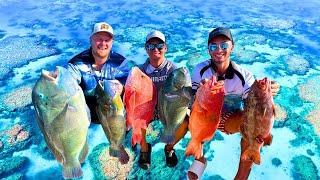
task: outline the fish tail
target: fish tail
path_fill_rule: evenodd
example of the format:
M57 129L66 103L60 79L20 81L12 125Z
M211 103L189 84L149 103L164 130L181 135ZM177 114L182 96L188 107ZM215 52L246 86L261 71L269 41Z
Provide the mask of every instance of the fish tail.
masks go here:
M65 164L63 167L63 176L65 179L78 178L82 177L83 175L83 174L80 163L78 162L74 164Z
M171 144L174 143L175 137L175 133L173 129L171 128L167 128L169 127L165 128L163 135L161 137L161 141L167 144Z
M243 154L241 156L241 160L246 160L244 161L252 160L254 163L259 165L260 163L260 152L256 150L248 149L246 150L245 150Z
M132 146L133 146L137 144L141 144L142 139L142 135L140 134L132 134Z
M138 143L139 144L141 144L142 138L142 133L141 129L146 129L147 127L145 120L141 119L136 119L138 120L135 120L133 125L132 128L133 129L132 134L132 146L133 146Z
M161 136L161 140L163 143L170 144L174 143L175 137L174 139L174 135L170 134L164 134Z
M193 155L196 159L199 159L202 155L202 145L201 143L196 141L192 139L191 140L188 145L186 149L185 154L187 156Z
M87 141L86 141L82 150L79 156L79 160L81 164L82 163L84 162L89 150Z
M114 157L118 157L120 152L119 149L120 148L114 148L110 146L109 151L109 155Z

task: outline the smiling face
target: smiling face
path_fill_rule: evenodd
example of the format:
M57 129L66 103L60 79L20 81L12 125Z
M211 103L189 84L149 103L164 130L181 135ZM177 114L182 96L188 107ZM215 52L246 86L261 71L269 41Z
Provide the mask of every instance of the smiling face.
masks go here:
M218 45L217 49L213 50L210 50L209 48L209 53L214 64L215 63L217 65L225 63L229 64L230 59L230 55L233 49L233 45L229 38L223 35L219 35L221 36L214 37L211 41L210 40L209 47L211 43L212 44ZM225 50L221 45L221 43L224 43L225 41L228 45L228 46Z
M109 55L109 53L112 47L113 42L113 38L109 33L105 32L99 32L91 36L91 42L92 52L94 57L97 57L101 59L106 59Z
M146 44L146 51L150 59L150 61L159 62L160 62L161 65L161 62L166 58L164 57L167 50L166 44L161 40L158 38L153 38L149 40ZM158 44L164 44L162 48L162 49L155 48L153 49L149 49L147 48L148 44L151 44L156 46Z

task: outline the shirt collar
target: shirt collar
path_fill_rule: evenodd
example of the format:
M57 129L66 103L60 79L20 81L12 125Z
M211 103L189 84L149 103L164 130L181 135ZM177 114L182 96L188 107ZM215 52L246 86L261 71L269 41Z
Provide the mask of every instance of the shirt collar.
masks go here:
M218 80L229 79L233 79L235 71L235 70L232 65L232 62L230 61L227 69L225 74L222 76L218 76ZM217 69L217 68L215 64L210 61L211 65L211 66L216 73Z
M154 67L150 64L150 60L148 57L147 62L148 60L147 72L148 74L161 69L166 65L167 60L166 59L162 62L160 66L156 68Z

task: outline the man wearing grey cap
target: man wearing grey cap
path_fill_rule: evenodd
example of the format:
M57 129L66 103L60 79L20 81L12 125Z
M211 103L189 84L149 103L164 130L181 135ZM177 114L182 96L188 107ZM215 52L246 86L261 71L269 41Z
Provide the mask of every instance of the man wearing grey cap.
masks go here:
M92 32L90 36L90 48L82 52L71 59L68 64L68 69L79 84L83 91L85 96L86 102L90 110L91 118L91 122L95 123L100 124L96 110L97 105L97 96L95 93L95 89L99 81L108 81L112 82L115 87L122 93L123 85L125 82L130 70L130 66L128 66L125 57L111 50L113 44L114 32L112 26L105 22L100 22L95 24L94 24ZM122 164L127 163L129 159L128 154L122 146L119 159Z
M227 134L239 133L241 121L243 100L246 98L251 87L255 80L252 73L238 65L229 59L234 47L234 41L230 29L223 27L214 28L209 34L208 41L208 51L211 57L210 59L202 62L195 66L192 73L192 88L194 92L209 79L213 76L216 76L217 80L223 80L224 82L225 93L223 109L218 129ZM203 172L206 166L206 160L203 155L201 158L195 160L188 170L188 179L200 179ZM240 160L238 171L234 179L247 179L250 173L253 162L251 161ZM277 83L273 82L271 86L272 95L276 95L279 90L279 86ZM243 140L241 140L241 153L245 147L244 146Z
M152 31L147 35L145 44L145 48L148 55L146 62L139 67L145 74L149 76L155 85L158 92L165 82L170 73L177 67L170 61L165 58L165 54L167 51L167 47L165 35L159 31ZM164 149L166 160L166 165L169 167L174 167L177 165L178 161L177 157L175 153L174 146L186 133L188 128L188 118L187 116L178 128L175 133L175 138L173 144L167 144ZM151 144L146 142L146 130L142 128L142 134L141 149L138 164L141 168L146 169L150 168L151 160L151 153L152 149ZM158 104L155 109L154 115L154 119L159 119L159 110Z

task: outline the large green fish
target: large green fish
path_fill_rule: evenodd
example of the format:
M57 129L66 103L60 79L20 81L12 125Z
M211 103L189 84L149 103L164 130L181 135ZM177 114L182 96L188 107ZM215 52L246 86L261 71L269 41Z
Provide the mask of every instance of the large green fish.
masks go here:
M88 146L86 142L88 129L90 122L90 114L85 101L84 95L82 90L75 80L72 77L68 70L62 67L57 66L55 72L50 72L43 70L41 76L34 86L32 93L32 101L36 111L38 124L48 146L56 158L63 165L63 174L64 178L77 178L82 176L83 174L80 163L84 161L88 151Z
M126 132L126 122L125 111L123 103L120 94L121 92L117 86L120 82L116 80L107 80L103 81L99 81L99 82L96 88L97 105L96 110L99 120L102 125L104 131L110 143L110 152L109 150L110 155L115 157L119 157L120 162L123 164L128 162L129 157L123 146L123 144Z
M187 113L188 107L192 96L191 79L189 73L185 67L180 67L182 68L175 69L169 76L163 86L160 90L158 94L158 103L160 119L164 126L164 132L160 140L165 143L173 143L175 138L175 131L183 121Z

